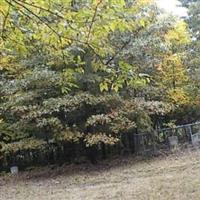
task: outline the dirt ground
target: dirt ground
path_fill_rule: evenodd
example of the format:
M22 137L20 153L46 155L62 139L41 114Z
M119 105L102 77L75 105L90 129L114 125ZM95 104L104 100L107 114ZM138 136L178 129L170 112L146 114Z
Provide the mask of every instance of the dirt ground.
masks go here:
M116 200L186 200L200 200L200 150L190 151L192 150L187 150L187 151L175 153L169 156L160 156L156 158L148 160L139 160L130 156L126 158L120 158L110 161L106 161L96 166L92 166L88 164L64 166L59 168L42 168L24 172L16 176L4 175L0 177L0 200L107 200L111 199Z

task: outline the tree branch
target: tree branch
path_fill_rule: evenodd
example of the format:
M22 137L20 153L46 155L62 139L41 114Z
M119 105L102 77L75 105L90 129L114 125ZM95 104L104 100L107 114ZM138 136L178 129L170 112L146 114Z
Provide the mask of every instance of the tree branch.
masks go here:
M91 23L89 27L89 30L86 42L88 43L88 42L90 38L91 33L93 25L94 24L97 13L98 8L99 6L102 2L102 0L99 0L99 1L96 6L95 8L94 15L93 15Z
M130 36L129 40L123 44L119 50L106 62L106 65L110 64L110 62L112 62L121 52L121 50L122 52L125 47L126 49L127 44L128 46L131 41L131 38L134 37L138 36L137 35L140 31L141 29L142 31L142 27L140 27L135 34L132 35L134 36Z
M110 62L112 62L121 52L131 41L131 37L127 42L125 42L119 50L106 62L106 65L110 64Z
M60 34L54 29L49 25L49 22L43 19L32 11L32 10L26 7L23 3L26 3L18 0L13 0L11 1L15 3L27 11L34 17L37 19L46 26L58 37L59 41L61 41L61 39L64 39L80 43L81 44L85 45L92 50L94 54L98 57L101 63L105 65L101 57L95 50L92 46L92 45L88 43L89 41L90 36L93 24L95 22L95 18L97 13L98 6L101 4L102 0L100 0L95 8L95 11L93 16L92 21L90 25L90 29L87 37L87 41L82 41L77 39L64 36ZM17 7L14 4L7 0L5 0L9 5L15 8ZM45 10L53 14L53 11L49 11L49 10L44 8ZM19 10L20 12L26 16L28 16L21 10ZM34 7L36 6L35 5L30 4L31 7L32 6ZM26 2L27 6L28 4L29 6L29 3ZM41 8L38 6L35 7L39 8ZM30 16L27 17L31 18ZM63 55L63 52L62 53Z
M2 26L2 34L1 35L4 40L4 33L6 25L7 20L10 12L10 7L12 6L9 5L8 9L5 15L4 15L3 11L2 13L4 16L4 18Z
M32 11L28 8L22 4L20 3L16 0L11 0L14 2L18 5L20 6L26 10L32 15L36 18L42 23L46 25L52 32L58 36L58 38L62 37L62 38L73 41L78 42L82 44L87 44L87 43L74 38L66 37L61 35L54 29L50 26L48 20L47 22L44 20L39 16ZM15 8L15 6L7 0L5 0L7 3Z
M105 65L105 64L102 59L101 57L95 50L92 46L93 45L87 44L88 46L98 58L103 65Z
M23 2L19 0L15 0L21 3L23 3L27 5L32 7L37 8L44 11L56 16L62 19L64 19L63 16L62 16L57 13L56 13L49 9L47 9L43 7L41 7L37 5L29 3L25 1L23 1Z

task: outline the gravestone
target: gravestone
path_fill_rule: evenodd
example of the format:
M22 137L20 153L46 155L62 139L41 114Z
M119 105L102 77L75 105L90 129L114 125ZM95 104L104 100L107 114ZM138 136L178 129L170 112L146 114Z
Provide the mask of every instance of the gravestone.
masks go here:
M172 148L173 148L177 146L178 144L178 137L176 136L171 136L169 137L168 138L169 143L171 149Z
M11 174L16 175L18 174L19 170L17 166L13 166L10 168Z
M196 133L192 135L191 134L191 138L193 146L199 146L200 144L200 131Z

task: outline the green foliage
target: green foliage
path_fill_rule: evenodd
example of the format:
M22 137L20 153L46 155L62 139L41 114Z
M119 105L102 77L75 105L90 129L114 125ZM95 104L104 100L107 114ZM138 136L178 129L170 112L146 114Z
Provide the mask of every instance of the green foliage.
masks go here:
M43 140L40 140L36 139L38 140L31 138L27 138L29 139L25 139L18 141L20 142L15 142L7 144L2 144L2 148L0 149L0 153L4 153L7 154L12 153L14 154L20 151L26 151L37 150L41 149L40 150L44 149L46 144Z
M185 107L195 106L190 97L190 79L192 67L186 66L186 46L190 45L190 36L185 22L172 16L163 16L153 1L145 0L128 1L94 0L75 1L61 0L45 0L29 1L16 0L10 1L2 0L0 11L0 138L3 153L13 148L14 152L23 150L42 148L51 143L82 143L89 147L102 144L113 145L119 142L123 134L134 133L154 133L153 128L159 125L161 119L165 122L185 115L180 110ZM188 25L194 34L198 32L195 26ZM197 6L192 8L191 13L196 13ZM196 81L191 86L198 90ZM179 112L181 116L176 116L175 112ZM190 15L191 20L195 17ZM195 48L199 47L197 42Z

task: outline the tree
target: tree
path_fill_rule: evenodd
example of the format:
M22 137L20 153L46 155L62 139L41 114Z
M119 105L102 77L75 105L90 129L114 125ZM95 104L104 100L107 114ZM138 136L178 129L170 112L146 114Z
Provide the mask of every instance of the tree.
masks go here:
M199 0L181 0L179 1L183 4L181 5L188 7L193 3L197 2Z
M55 2L38 1L34 4L28 1L23 2L18 0L11 2L4 0L2 12L3 18L2 22L1 53L4 57L4 61L0 67L4 77L1 81L1 90L3 99L1 105L1 114L4 121L9 124L10 129L14 130L18 130L20 136L23 131L25 137L37 136L38 135L46 140L63 136L66 140L67 135L70 140L81 138L82 132L87 132L83 129L78 128L77 122L81 126L85 126L88 116L100 113L91 111L82 116L83 122L78 122L77 119L79 115L78 111L85 113L85 109L97 109L92 107L93 103L98 102L98 97L92 96L102 91L117 91L129 82L133 85L142 79L131 65L126 63L124 58L117 62L117 60L130 41L121 41L120 51L113 43L112 37L116 33L120 34L125 32L133 37L148 26L150 17L144 15L140 15L145 7L149 7L149 3L144 1L137 1L127 7L123 1L116 2L104 1L90 1L84 3L71 5L71 1ZM101 134L104 138L109 136L110 132ZM84 96L78 95L82 91L88 91ZM74 120L73 111L78 115ZM69 116L69 121L66 121L66 115ZM67 104L70 108L63 109ZM65 99L73 105L68 105ZM150 10L143 11L147 14ZM102 110L100 114L106 114ZM108 77L111 82L107 83ZM67 92L70 96L65 96ZM46 104L48 107L44 110ZM20 139L17 136L15 140ZM82 104L86 106L82 108ZM113 61L115 64L113 68Z
M165 37L165 41L169 44L168 48L168 52L163 56L163 60L161 65L159 67L159 72L158 74L161 82L161 86L165 91L166 89L166 97L174 103L177 104L183 104L188 103L189 99L185 86L187 85L188 79L187 69L183 62L185 47L190 42L190 38L188 33L187 30L187 25L183 22L179 21L181 22L176 23L173 29L169 30L166 34Z
M30 148L30 142L36 148L40 145L54 143L58 144L83 142L85 146L95 146L103 144L113 145L120 141L121 136L127 133L153 133L153 128L160 125L158 121L172 111L172 104L179 105L184 103L187 98L185 87L187 80L187 71L183 62L184 48L188 41L187 27L181 20L172 17L167 19L162 16L159 10L153 2L144 0L130 1L105 1L99 0L89 1L45 0L30 1L12 0L14 1L2 0L0 27L1 27L0 50L1 61L0 68L1 73L0 88L1 97L0 102L0 110L2 133L1 137L6 150L11 147L10 143L20 141L26 144L26 148ZM20 148L25 146L20 144Z
M197 1L188 2L188 6L187 4L188 10L188 15L186 19L185 17L185 20L188 25L191 37L191 41L189 45L187 47L185 51L186 53L186 58L184 61L188 69L187 70L189 75L190 81L190 85L188 88L189 93L193 100L193 103L198 103L199 95L199 79L198 75L199 69L199 64L200 60L198 59L199 51L199 43L200 37L199 32L200 28L199 24L199 20L197 16L199 12L199 9L200 1L197 0Z

